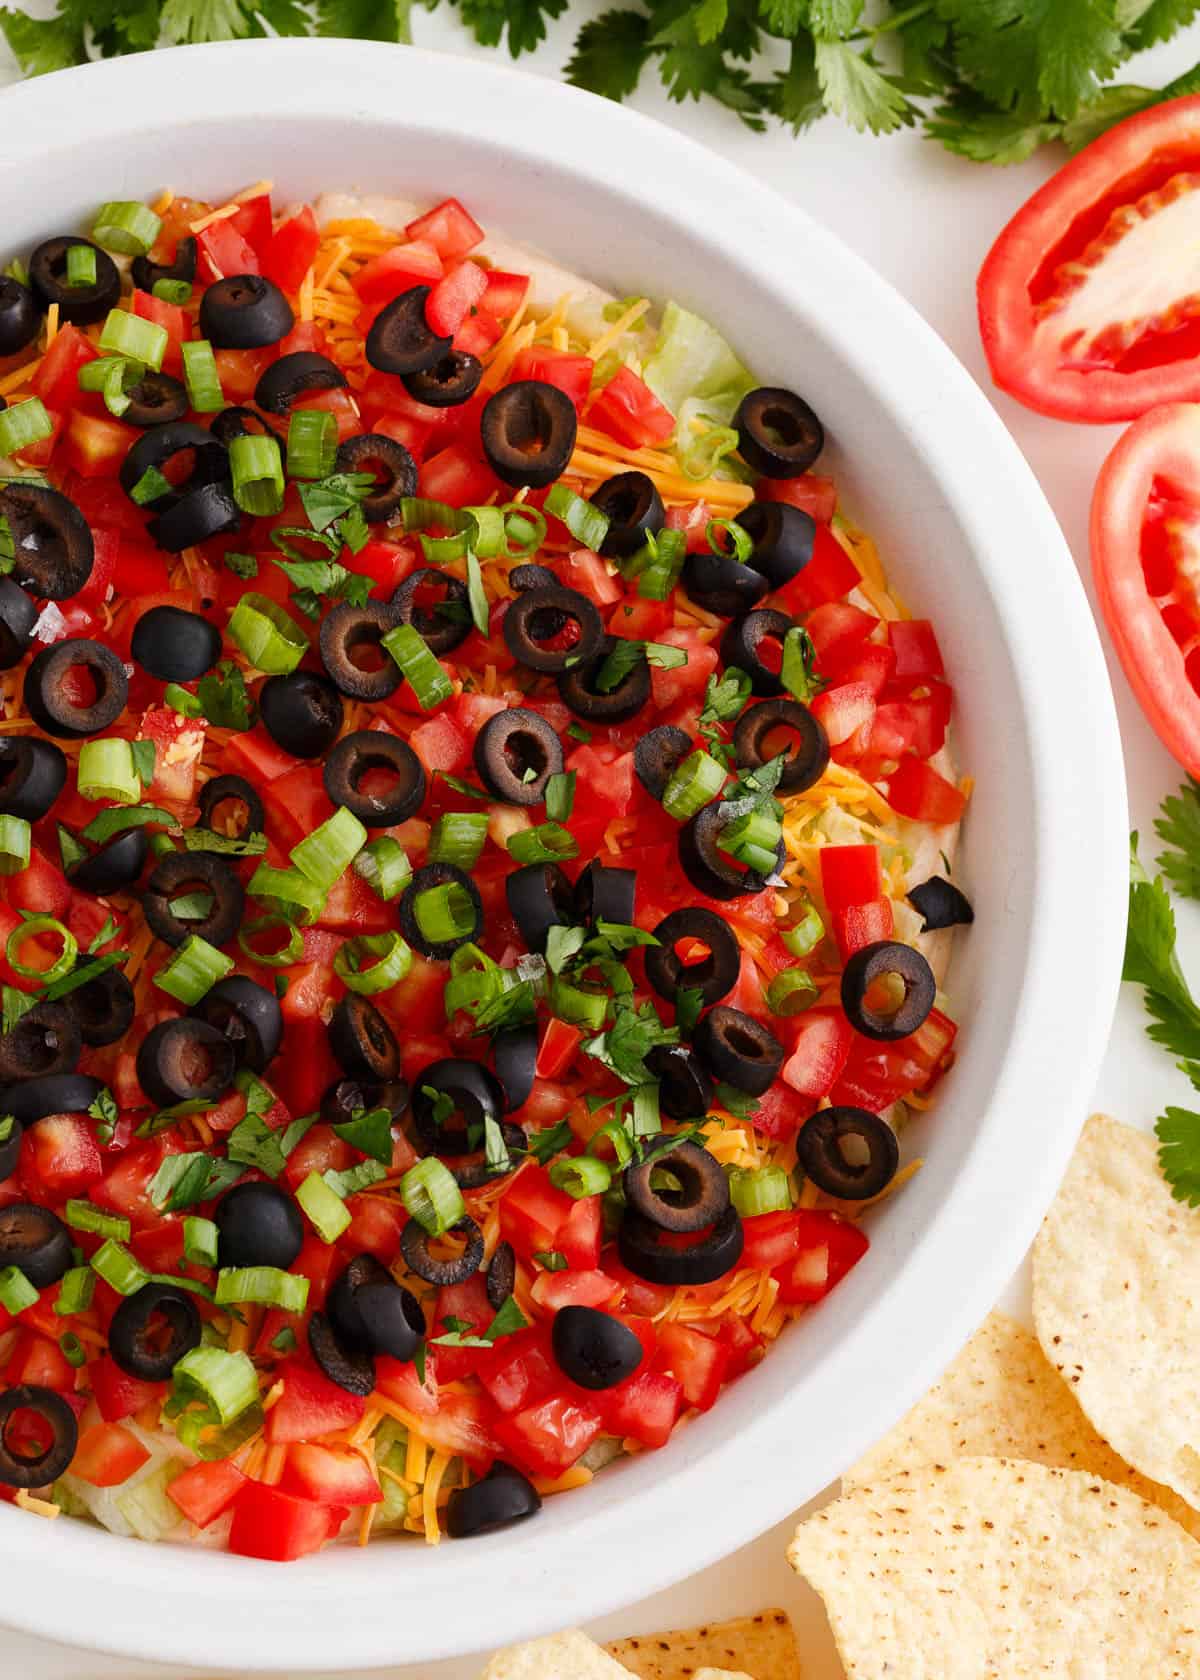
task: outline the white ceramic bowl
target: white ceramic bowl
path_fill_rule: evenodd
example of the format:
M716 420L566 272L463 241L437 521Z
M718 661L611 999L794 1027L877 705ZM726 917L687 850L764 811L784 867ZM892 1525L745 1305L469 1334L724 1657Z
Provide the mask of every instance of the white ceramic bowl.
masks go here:
M964 1025L958 1062L915 1140L927 1165L871 1222L871 1253L822 1308L783 1337L768 1359L661 1452L630 1459L578 1494L553 1500L535 1522L491 1539L434 1549L399 1542L336 1550L285 1568L185 1547L138 1545L76 1522L43 1523L0 1505L0 1617L31 1631L132 1656L287 1672L433 1660L593 1617L671 1583L745 1542L816 1493L913 1402L990 1306L1050 1200L1083 1114L1113 1009L1124 919L1126 811L1115 717L1094 629L1067 549L1035 481L986 400L932 332L859 260L771 192L676 133L604 101L503 67L360 43L269 41L150 54L23 84L0 98L3 257L82 224L99 202L174 188L214 199L258 176L274 177L279 202L337 188L462 197L487 224L542 248L616 292L673 296L716 321L764 378L800 389L823 416L845 501L877 536L905 598L934 615L958 698L959 757L977 778L963 859L978 918L960 944L951 984Z

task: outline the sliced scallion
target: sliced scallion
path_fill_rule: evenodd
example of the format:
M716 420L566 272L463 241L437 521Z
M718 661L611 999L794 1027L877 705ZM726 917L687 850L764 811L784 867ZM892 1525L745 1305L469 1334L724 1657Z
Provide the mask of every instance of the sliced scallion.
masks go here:
M551 981L548 1000L551 1013L561 1020L598 1032L603 1028L610 1000L605 993L586 990L556 975Z
M289 855L291 863L309 880L324 891L328 891L350 865L367 840L367 829L353 813L343 805L292 849Z
M161 218L145 204L137 201L110 201L101 206L92 229L92 240L104 249L128 256L144 256L154 244L162 227Z
M193 934L185 938L154 976L154 984L189 1007L199 1003L211 988L234 969L234 961L200 936Z
M14 1316L35 1305L40 1298L40 1292L16 1266L11 1265L0 1269L0 1306Z
M216 1305L252 1303L276 1307L301 1314L306 1308L310 1280L305 1276L269 1266L252 1266L240 1268L222 1268L218 1273L215 1291Z
M337 447L337 426L334 416L325 409L296 409L290 414L287 437L286 471L290 478L324 479L333 471Z
M163 702L181 716L189 719L200 718L203 714L203 709L198 697L180 685L170 682L164 689Z
M766 990L766 1002L772 1013L782 1016L788 1016L800 1013L809 1007L820 994L820 989L813 978L803 967L795 966L782 970L771 979Z
M131 828L154 824L172 828L179 819L163 808L152 805L134 805L122 807L111 807L103 810L87 824L81 832L82 839L95 845L103 845L118 834Z
M218 1249L218 1229L214 1221L198 1216L186 1216L183 1221L183 1249L185 1259L195 1265L212 1268L217 1267Z
M281 605L258 592L248 592L238 601L227 627L227 633L251 665L268 674L288 674L295 669L309 648L308 638Z
M475 520L470 510L419 498L404 498L399 506L406 532L420 532L419 539L426 560L438 564L464 559L475 543L477 532ZM425 533L428 526L440 527L452 534L442 537L431 537Z
M71 1199L65 1205L64 1216L67 1224L75 1229L123 1243L128 1242L131 1235L131 1223L129 1218L108 1212L85 1200Z
M464 939L474 930L476 919L475 907L465 888L455 880L424 889L416 896L413 907L416 920L423 938L432 945Z
M682 760L671 774L663 791L661 802L668 815L681 822L687 821L712 800L719 793L725 782L727 773L724 767L705 750L698 748Z
M614 1117L605 1123L589 1140L588 1154L598 1155L597 1145L605 1139L612 1146L617 1166L622 1168L630 1164L633 1158L633 1145L629 1131L621 1121Z
M161 369L168 344L168 336L165 327L120 308L114 308L109 311L97 343L101 350L137 361L155 372Z
M772 1212L787 1211L792 1204L788 1174L780 1167L767 1167L759 1169L734 1168L729 1175L730 1198L737 1212L743 1217L752 1217Z
M134 503L140 506L144 506L172 493L172 484L157 467L149 467L138 480L129 493Z
M578 855L578 843L573 835L558 822L551 821L534 827L517 831L508 837L506 844L509 854L518 864L547 863L568 860Z
M411 969L413 953L399 933L394 930L380 934L359 936L345 940L334 957L334 972L350 990L363 995L373 995L399 984Z
M446 863L469 871L478 860L486 841L489 820L487 812L448 812L439 817L434 824L428 845L427 860L431 863Z
M86 244L69 245L66 252L66 284L69 289L95 287L97 278L96 251Z
M400 1196L407 1211L431 1237L441 1235L463 1218L466 1210L459 1186L447 1167L433 1155L419 1161L406 1172L400 1184Z
M246 1354L205 1344L191 1350L176 1363L172 1375L177 1390L183 1394L197 1393L207 1403L222 1424L230 1423L259 1401L259 1386L255 1368Z
M253 516L273 516L282 509L284 489L284 473L278 440L274 436L250 434L233 437L229 445L229 458L231 467L234 499L243 511Z
M0 412L0 457L11 456L32 445L54 435L54 425L41 399L35 396L13 404Z
M638 1086L634 1091L631 1124L634 1137L653 1136L662 1130L660 1107L660 1086L656 1083L649 1083Z
M72 1332L66 1332L59 1340L59 1348L69 1365L77 1369L82 1368L87 1363L87 1353L79 1338Z
M63 923L48 915L35 915L27 918L8 935L5 948L6 959L10 968L20 977L35 979L49 986L69 974L74 965L78 952L78 945L75 937ZM30 966L23 963L18 956L26 940L49 937L60 941L61 947L58 957L48 966Z
M184 306L190 301L193 289L192 283L182 279L165 276L155 280L152 289L152 295L161 301L177 306Z
M334 1244L351 1223L352 1217L345 1203L317 1172L313 1170L308 1175L295 1192L296 1200L322 1241L328 1244Z
M209 340L199 339L184 342L181 347L185 383L191 408L198 413L218 412L226 406L214 353Z
M354 869L383 901L389 902L399 896L412 877L412 866L406 852L394 837L385 835L369 842L354 859Z
M132 1295L149 1281L149 1274L129 1251L118 1242L110 1238L92 1255L90 1263L93 1270L121 1296Z
M722 519L708 519L705 529L706 538L712 551L718 555L727 556L731 554L740 564L748 564L753 554L753 542L748 532L734 520Z
M823 920L815 907L809 903L801 920L793 926L781 931L780 938L790 954L799 958L807 957L825 936Z
M56 1314L66 1317L78 1312L86 1311L91 1304L96 1276L89 1265L71 1267L62 1277L58 1297L54 1304Z
M264 863L257 867L247 887L248 893L288 920L303 926L312 925L323 911L326 895L324 891L294 867L282 869Z
M78 763L78 789L83 798L91 800L108 799L125 804L134 804L141 798L142 784L135 765L131 744L126 738L85 739L80 748Z
M253 961L267 967L287 968L301 960L304 954L303 935L287 915L275 913L253 919L242 926L238 933L238 943L243 953ZM280 948L264 951L254 942L255 936L273 929L287 929L287 939Z
M14 875L28 868L31 855L31 826L26 819L7 814L0 817L0 875Z
M598 552L608 532L610 520L605 513L562 483L557 483L550 490L544 502L545 511L559 519L584 547Z
M545 804L548 818L561 825L569 820L573 807L576 782L576 771L563 771L552 774L547 781L545 793Z
M409 683L422 710L430 711L451 697L453 686L447 673L413 625L400 623L382 637L382 643Z
M554 1186L576 1199L604 1193L612 1183L612 1171L606 1163L594 1156L582 1155L573 1157L562 1157L554 1161L549 1168L549 1177Z

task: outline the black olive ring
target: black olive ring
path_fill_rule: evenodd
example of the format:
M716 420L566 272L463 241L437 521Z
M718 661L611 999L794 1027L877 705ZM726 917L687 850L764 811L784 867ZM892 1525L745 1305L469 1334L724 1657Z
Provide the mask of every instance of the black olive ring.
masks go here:
M428 286L421 285L412 288L390 301L377 315L368 332L365 343L365 356L369 365L381 371L404 376L433 367L449 353L452 347L452 338L434 334L426 319L425 305L432 289Z
M538 1033L534 1023L499 1030L494 1036L492 1046L495 1069L504 1092L506 1110L511 1111L521 1108L532 1092L535 1080L538 1049ZM520 1132L521 1128L512 1126L511 1131ZM517 1146L524 1147L523 1141Z
M479 888L473 878L463 870L447 863L430 863L417 870L399 899L399 920L402 934L412 948L431 960L448 960L461 945L477 939L483 925L483 909ZM443 940L431 940L423 932L417 914L417 902L426 891L444 885L457 885L472 907L473 923L469 930Z
M558 864L530 864L513 871L505 877L505 890L509 910L529 951L542 954L545 950L550 927L570 925L574 921L575 903L571 883Z
M411 398L429 407L442 408L457 406L467 401L474 393L482 379L483 368L478 358L468 352L452 349L431 365L402 376L402 381Z
M679 1248L661 1243L661 1229L630 1208L626 1210L618 1231L617 1242L619 1258L627 1269L647 1281L678 1287L694 1286L715 1281L732 1271L741 1257L744 1247L744 1231L736 1209L730 1204L707 1235L687 1247Z
M693 1037L694 1050L715 1080L755 1096L767 1091L781 1068L784 1056L783 1046L767 1027L750 1015L729 1006L717 1005L700 1018Z
M687 555L681 577L685 592L693 602L707 611L724 618L733 618L752 610L768 591L768 581L763 574L736 559L735 555L703 551Z
M651 680L649 663L644 656L639 657L612 688L604 692L597 689L595 683L607 659L619 645L617 637L605 636L598 651L590 659L578 659L570 668L560 671L555 677L560 698L575 715L593 723L610 725L626 721L641 711L651 697Z
M157 545L167 552L177 553L225 532L237 530L241 522L241 513L228 483L210 482L189 490L175 500L147 524L147 533Z
M654 1046L645 1056L645 1066L659 1084L659 1104L661 1113L668 1118L678 1120L694 1120L707 1114L712 1105L715 1093L713 1081L693 1050L682 1044Z
M446 1530L451 1539L465 1539L494 1532L534 1516L541 1508L542 1500L532 1483L518 1470L497 1459L484 1477L451 1490L445 1511Z
M739 451L748 465L763 476L773 479L789 478L804 473L815 463L824 445L824 433L820 420L810 406L795 393L783 388L761 387L749 392L742 400L734 416L733 425L739 435Z
M642 785L653 799L660 800L672 773L693 749L693 739L685 730L673 725L657 725L639 738L634 748L634 771Z
M114 1361L123 1372L142 1381L155 1382L167 1380L178 1360L200 1344L202 1330L200 1314L193 1295L181 1289L152 1281L122 1300L112 1318L109 1334L109 1351ZM157 1330L156 1320L165 1322L168 1333L164 1346L151 1339L151 1328Z
M816 523L811 514L790 504L773 501L754 501L737 515L737 523L751 539L753 547L750 565L768 579L771 589L780 589L808 564L813 555Z
M777 787L778 794L783 797L803 791L820 780L830 761L830 744L824 727L806 706L791 698L781 696L746 708L736 722L732 738L735 760L741 768L761 768L771 755L765 750L765 742L772 732L781 728L794 732L798 738L796 750L790 754Z
M426 776L419 757L405 740L377 730L361 730L343 737L327 756L323 771L324 786L332 802L347 809L368 827L391 826L403 822L420 808L426 792ZM394 785L378 793L364 793L360 785L371 772L388 772L395 777Z
M365 1399L375 1388L375 1365L373 1356L365 1348L348 1346L338 1335L326 1314L318 1311L313 1313L308 1326L309 1348L317 1364L326 1377L337 1386L357 1397Z
M600 485L590 498L592 505L608 516L609 526L598 551L606 557L629 558L645 546L648 536L661 531L665 522L665 511L659 491L648 475L638 471L629 471L612 476Z
M78 1441L78 1424L73 1409L63 1395L51 1389L34 1385L20 1385L0 1395L0 1483L20 1489L39 1488L53 1483L67 1470L75 1454ZM28 1454L17 1451L11 1439L13 1419L22 1412L34 1412L50 1432L51 1441L40 1453Z
M136 827L120 833L89 856L80 859L68 869L67 876L72 886L99 896L105 896L130 886L138 880L149 853L148 835L145 827Z
M729 1181L723 1168L707 1150L690 1141L684 1141L672 1148L659 1151L645 1161L625 1168L623 1182L627 1206L659 1230L681 1233L701 1230L717 1222L730 1205ZM653 1179L665 1170L678 1182L679 1191L666 1191L654 1187Z
M283 1019L280 1003L275 993L240 974L232 974L217 982L188 1013L216 1028L233 1045L238 1063L256 1073L263 1073L280 1049L283 1035Z
M461 1190L477 1189L513 1171L512 1164L499 1168L488 1165L485 1154L480 1153L476 1158L458 1161L449 1169ZM528 1146L528 1137L523 1128L509 1121L500 1121L501 1135L510 1153L515 1151L524 1152Z
M509 650L517 661L534 671L553 673L563 672L594 658L604 644L604 628L598 609L586 596L571 588L558 586L524 590L509 605L502 622L503 635ZM564 619L576 625L578 634L574 646L550 649L542 644L561 633Z
M321 1098L320 1117L328 1125L346 1124L361 1113L384 1108L393 1124L399 1120L409 1105L410 1091L404 1079L384 1081L365 1080L346 1075L327 1087Z
M829 1195L848 1200L864 1200L880 1194L893 1179L899 1166L899 1146L895 1131L879 1114L854 1106L834 1106L815 1112L804 1124L797 1137L797 1159L804 1173L818 1189ZM867 1159L858 1165L850 1162L842 1141L853 1137L866 1147Z
M498 1121L505 1108L504 1092L497 1078L480 1063L458 1058L443 1058L423 1069L412 1091L412 1113L414 1125L427 1150L438 1155L458 1156L467 1154L481 1146L468 1137L473 1128L481 1139L485 1120ZM454 1112L463 1116L463 1123L452 1127L443 1125L436 1120L436 1098L428 1095L429 1090L453 1102Z
M564 471L574 450L578 423L576 411L571 399L559 388L539 380L519 380L502 387L487 400L480 420L480 437L488 464L497 477L508 486L542 488L554 482Z
M469 636L473 627L465 582L435 567L421 567L409 575L393 592L389 603L395 622L411 624L436 656L451 652ZM421 590L440 586L445 590L442 599L432 606L417 605L416 597Z
M295 757L310 759L323 757L337 739L344 721L344 706L336 684L323 674L305 670L297 670L289 674L269 676L258 694L260 720L275 743Z
M0 1209L0 1267L15 1266L35 1288L44 1289L59 1281L71 1266L73 1239L66 1226L53 1212L35 1203L17 1202ZM15 1129L19 1140L21 1127L19 1121Z
M8 357L22 350L36 337L41 325L41 311L31 289L12 277L0 275L0 356Z
M83 1043L93 1047L102 1047L116 1042L122 1038L132 1024L136 1011L136 1001L133 985L118 968L110 968L77 988L69 996L69 1005L76 1020Z
M486 1290L489 1302L494 1311L499 1311L514 1290L516 1279L516 1256L512 1244L506 1241L500 1241L486 1269Z
M159 604L140 615L133 629L130 647L132 659L150 675L161 681L183 683L199 678L214 667L221 655L222 637L216 627L199 613L167 604Z
M57 236L44 241L35 248L28 261L30 288L44 312L52 304L58 304L60 321L82 326L100 321L119 300L121 285L120 273L109 254L87 240L77 236ZM72 286L67 283L67 252L72 247L85 247L93 253L95 265L95 280L87 286Z
M719 836L728 822L733 820L727 805L715 802L703 808L682 827L678 841L678 853L681 866L690 883L705 896L721 902L762 891L767 878L757 870L743 868L718 846ZM777 867L783 863L784 843L781 837L777 850Z
M222 837L230 837L242 842L264 829L265 813L263 802L257 791L247 779L237 774L223 774L212 778L203 785L198 797L198 815L196 827ZM241 805L245 811L237 816L232 837L225 825L218 831L215 820L217 813L224 804Z
M0 1089L0 1114L13 1116L21 1126L27 1127L50 1115L65 1114L86 1114L91 1105L105 1088L99 1080L89 1075L73 1073L27 1080ZM3 1225L4 1209L0 1210L0 1229Z
M285 294L274 282L259 274L239 274L225 277L208 286L201 297L199 311L200 335L217 348L241 350L274 345L286 336L294 324L294 314Z
M168 264L153 263L146 255L135 256L131 266L131 277L136 288L152 293L156 282L161 279L178 280L191 284L195 281L197 265L198 250L196 237L189 235L177 240L173 260Z
M577 876L574 893L575 907L580 920L588 925L601 921L626 926L633 925L636 898L637 872L632 869L604 865L593 858Z
M125 493L131 496L148 471L163 473L168 462L187 451L192 451L192 469L186 480L165 490L159 496L140 504L155 513L169 509L200 487L228 480L231 471L227 450L213 433L194 423L185 421L170 421L149 428L131 445L118 471L118 480Z
M402 443L384 434L366 433L344 440L337 449L335 471L347 474L361 472L382 475L382 479L358 504L368 524L385 522L397 513L403 500L416 494L418 477L416 465L410 452Z
M726 666L734 666L746 672L750 678L752 692L758 696L773 696L782 693L782 681L778 670L772 670L761 657L760 648L763 641L774 641L781 646L793 622L786 614L771 608L757 608L730 623L722 640L720 650L722 660Z
M24 703L34 722L48 734L66 739L79 739L96 734L113 723L125 708L128 696L128 679L122 661L108 646L88 638L69 638L46 647L34 657L25 675ZM96 698L81 706L70 698L69 673L82 667L91 674Z
M183 381L161 371L147 370L136 384L126 392L129 400L122 418L126 423L143 429L157 425L180 421L186 416L191 404Z
M260 377L255 388L254 401L259 408L270 414L286 414L296 400L313 390L343 389L347 383L345 374L328 358L313 351L296 351L285 355L269 365Z
M159 860L149 877L141 900L144 917L154 935L175 948L195 934L217 948L233 938L241 924L245 905L245 890L232 860L212 851L169 852ZM172 907L177 898L191 892L211 894L212 906L204 917L187 919L177 916Z
M136 1058L137 1079L143 1091L153 1104L162 1109L183 1101L216 1102L232 1084L237 1065L234 1048L221 1032L207 1023L190 1017L177 1017L156 1024L140 1043Z
M0 1080L7 1082L72 1073L76 1068L82 1048L82 1039L77 1019L66 1002L42 1002L29 1009L0 1038Z
M561 741L546 718L526 708L516 707L495 714L479 729L474 746L474 763L480 778L488 792L496 799L515 806L531 806L545 801L548 780L563 770L564 758Z
M0 742L0 813L21 817L30 822L37 822L49 812L65 785L67 773L66 755L54 743L34 737L4 737Z
M478 1225L469 1215L450 1228L449 1234L463 1235L466 1239L466 1246L461 1254L449 1259L438 1259L429 1252L430 1236L416 1219L410 1219L403 1227L400 1240L401 1253L408 1268L424 1281L442 1287L450 1287L464 1282L478 1271L484 1256L484 1240Z
M400 1071L400 1049L392 1029L379 1009L366 996L350 992L336 1006L328 1024L329 1044L335 1058L348 1076L372 1082L386 1083L396 1079Z
M736 937L726 921L715 913L698 906L688 906L669 913L652 931L659 945L647 947L645 954L645 976L661 997L673 1002L681 987L699 988L703 1005L714 1004L732 989L737 980L740 967L740 950ZM708 946L708 956L696 962L684 963L675 947L685 939L699 940Z
M383 637L397 625L397 615L391 606L375 600L369 600L361 606L345 601L335 606L324 616L319 633L319 650L326 672L339 692L357 700L379 701L388 698L399 686L402 674L396 663L382 646ZM365 649L373 649L379 663L369 668L356 663L354 654Z
M854 953L843 971L840 990L843 1009L852 1026L866 1037L885 1042L907 1037L919 1029L935 1005L936 981L927 959L915 948L896 941L878 941ZM868 1006L866 998L873 984L889 976L897 977L903 985L904 995L897 1008L889 1013Z
M35 600L8 576L0 577L0 669L7 670L19 664L29 650L39 613Z
M13 543L13 580L39 598L57 601L73 597L84 587L93 572L94 542L90 527L79 508L66 495L45 485L11 482L0 488L0 512L8 523Z

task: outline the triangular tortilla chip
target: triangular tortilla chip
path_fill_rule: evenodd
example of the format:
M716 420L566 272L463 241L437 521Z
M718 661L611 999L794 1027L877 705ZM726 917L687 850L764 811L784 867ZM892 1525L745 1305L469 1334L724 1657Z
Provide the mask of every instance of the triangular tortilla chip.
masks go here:
M483 1680L628 1680L627 1671L581 1631L570 1631L502 1650L494 1655L484 1671Z
M687 1630L632 1637L608 1643L607 1651L641 1680L697 1680L707 1668L748 1674L755 1680L803 1680L794 1636L787 1613L781 1610L769 1610L753 1616Z

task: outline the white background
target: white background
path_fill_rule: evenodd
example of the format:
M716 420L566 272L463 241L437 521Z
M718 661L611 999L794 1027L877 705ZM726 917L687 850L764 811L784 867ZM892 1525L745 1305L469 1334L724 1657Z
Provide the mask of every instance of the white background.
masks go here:
M974 279L981 260L1004 222L1056 164L1060 155L1050 151L1022 166L1000 170L964 162L910 132L883 139L857 135L830 118L798 139L781 130L757 136L712 102L671 105L648 70L634 103L644 111L683 128L799 204L863 255L911 301L990 392L975 323ZM832 1680L841 1673L816 1599L793 1578L782 1557L791 1524L785 1524L709 1571L598 1626L600 1637L686 1624L783 1604L800 1629L805 1680ZM995 403L1037 475L1062 525L1081 571L1087 579L1087 512L1094 476L1118 432L1071 426L1040 418L996 393ZM1165 1101L1187 1102L1190 1088L1166 1055L1145 1040L1139 996L1128 989L1121 1001L1093 1105L1147 1128ZM1153 858L1152 822L1160 801L1183 777L1142 720L1114 659L1110 658L1130 786L1131 822L1143 834L1143 859ZM89 1655L0 1630L0 1680L167 1680L179 1671ZM1194 25L1174 42L1136 61L1122 78L1154 85L1167 81L1200 58L1200 25ZM420 45L479 54L446 9L431 16L417 9L413 29ZM521 62L537 73L554 75L565 61L584 6L574 4L537 55ZM1180 915L1185 966L1200 983L1200 913L1186 906ZM420 1680L469 1680L481 1665L468 1662L422 1668ZM396 1609L397 1653L403 1652L403 1559L397 1554ZM0 45L0 80L12 79L16 70ZM1088 812L1078 812L1079 846L1088 845ZM720 1488L713 1488L712 1521L720 1522ZM1038 587L1025 555L1012 560ZM416 1670L394 1669L395 1680L417 1680ZM253 143L249 143L246 171L253 172ZM788 253L786 260L804 262L803 250ZM1011 1297L1019 1303L1022 1285L1017 1279ZM1085 987L1090 977L1079 973L1072 982ZM724 323L736 341L737 322Z

